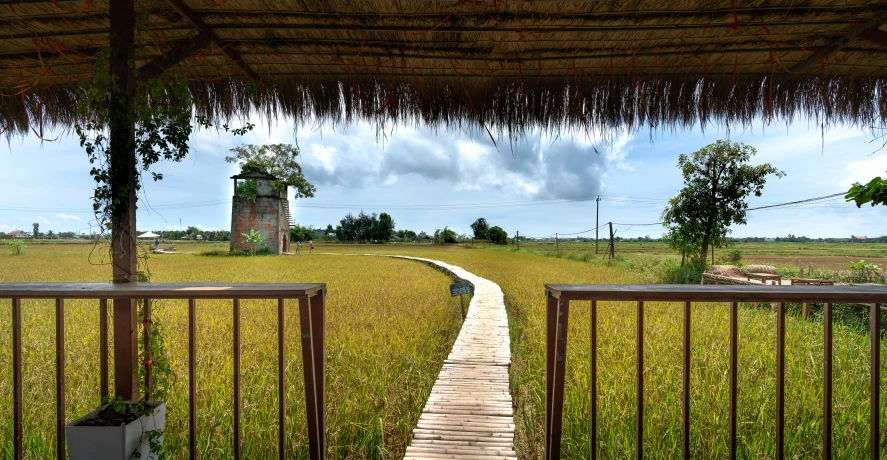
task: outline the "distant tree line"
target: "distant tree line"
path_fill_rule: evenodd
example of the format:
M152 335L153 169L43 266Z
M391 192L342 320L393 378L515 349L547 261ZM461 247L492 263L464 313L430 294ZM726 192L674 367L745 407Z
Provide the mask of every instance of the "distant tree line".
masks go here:
M336 239L341 242L368 243L382 243L390 241L395 229L395 223L389 214L385 213L377 214L367 214L362 211L356 216L350 213L341 219L339 225L335 228Z
M508 244L508 233L499 226L492 226L491 228L485 218L478 218L471 226L473 233L475 239L479 239L490 240L492 243L505 245Z
M152 232L161 235L161 239L166 240L196 240L198 235L205 241L230 241L231 237L230 231L226 230L202 230L194 226L189 226L184 230L157 230ZM139 230L138 234L145 233Z

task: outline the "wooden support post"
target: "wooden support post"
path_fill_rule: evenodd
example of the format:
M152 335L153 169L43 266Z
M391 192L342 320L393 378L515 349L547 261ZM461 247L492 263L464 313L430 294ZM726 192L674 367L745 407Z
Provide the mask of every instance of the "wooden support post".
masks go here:
M810 303L806 302L802 303L802 315L804 319L809 319L810 312L809 309Z
M546 394L545 427L545 460L561 459L560 451L562 435L565 367L567 340L569 302L546 293L547 297L546 348Z
M516 240L517 248L519 251L519 231L517 231L516 234Z
M609 224L610 235L609 254L609 259L615 259L614 235L612 221Z
M556 235L556 251L559 252L559 240L557 232Z
M325 367L324 292L312 297L299 300L304 380L305 384L306 405L309 445L309 460L321 460L326 458L325 401Z
M110 189L116 202L111 209L111 238L113 281L120 283L136 281L137 261L137 251L135 235L136 183L137 176L134 137L134 99L135 79L132 68L134 52L134 0L115 0L109 5L111 46L110 71L115 83L110 89L109 109L110 119ZM114 345L115 395L127 400L138 400L137 347L136 307L134 299L115 299L113 303L114 319Z

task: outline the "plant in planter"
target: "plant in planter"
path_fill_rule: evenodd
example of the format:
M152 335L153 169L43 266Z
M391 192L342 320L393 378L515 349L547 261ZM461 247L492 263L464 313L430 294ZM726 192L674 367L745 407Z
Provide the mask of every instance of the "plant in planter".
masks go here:
M163 325L159 320L152 318L144 302L139 300L139 313L143 326L150 324L148 340L139 342L139 360L147 365L139 368L141 394L148 394L144 385L146 368L150 366L152 374L151 400L124 401L119 398L107 399L104 405L66 426L68 452L70 460L91 459L126 460L130 458L160 460L166 459L163 443L166 409L165 401L175 377L171 369L163 336ZM150 282L150 272L138 271L139 282Z
M165 423L166 407L165 402L137 401L123 401L118 398L111 400L105 405L67 425L66 430L69 457L71 460L90 459L125 460L130 458L160 460L166 458L163 449L163 432Z

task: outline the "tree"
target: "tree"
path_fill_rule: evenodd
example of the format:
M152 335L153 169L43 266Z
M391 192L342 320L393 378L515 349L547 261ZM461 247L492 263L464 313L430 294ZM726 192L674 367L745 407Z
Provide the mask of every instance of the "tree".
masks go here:
M743 144L720 140L690 155L679 155L678 165L684 177L685 186L675 197L671 198L662 215L663 225L670 231L666 238L672 246L683 251L692 250L698 251L697 264L704 265L710 246L720 247L726 245L730 224L746 224L747 204L745 200L751 194L761 196L767 177L771 175L781 178L786 174L768 163L756 166L748 163L757 152L753 147Z
M33 230L32 237L35 239L37 239L39 235L39 223L33 223Z
M458 242L456 234L453 230L448 229L446 226L443 230L436 230L434 236L434 243L439 244L457 244Z
M302 226L297 224L290 228L290 240L293 241L303 241L301 242L311 241L316 237L316 230L309 226Z
M887 178L882 179L879 175L866 184L862 184L858 182L853 184L845 196L845 201L854 201L859 209L865 203L871 203L871 206L882 205L887 205Z
M498 226L494 226L487 231L488 238L495 244L507 244L508 236L506 232L502 228Z
M385 213L381 213L378 217L378 220L375 225L374 234L374 239L382 243L389 241L393 232L395 227L395 223L389 214Z
M488 237L489 225L485 219L486 218L478 218L474 223L469 226L472 228L474 234L474 238L479 239L487 239Z
M403 241L416 241L418 235L414 231L406 230L398 230L396 233L399 238Z
M296 161L300 155L298 148L288 144L257 145L249 144L229 149L234 154L225 158L228 163L239 163L242 172L260 172L272 175L279 179L274 183L277 190L282 191L284 186L293 186L295 193L295 198L313 197L316 188L305 179L300 164Z
M187 235L196 235L201 233L200 229L194 226L188 226L185 231L186 236Z

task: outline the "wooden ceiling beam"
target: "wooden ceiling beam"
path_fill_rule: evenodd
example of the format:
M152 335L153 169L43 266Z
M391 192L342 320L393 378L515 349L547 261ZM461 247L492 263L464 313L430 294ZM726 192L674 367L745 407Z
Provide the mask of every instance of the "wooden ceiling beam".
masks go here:
M876 30L881 25L887 21L887 8L879 11L874 17L855 27L852 27L850 31L842 37L838 38L822 49L813 53L805 59L794 66L790 70L791 73L797 73L806 69L812 65L824 60L828 55L840 50L859 38L868 31Z
M626 32L659 32L668 33L680 31L703 30L724 31L724 24L716 23L651 26L636 26L632 25L614 26L581 25L566 27L555 27L551 26L511 28L501 27L456 27L431 29L433 24L417 31L415 26L363 26L352 24L328 24L308 25L241 23L232 22L211 25L213 31L248 31L265 32L269 31L290 32L320 32L335 31L356 34L367 32L391 32L419 36L426 34L483 33L496 34L525 34L534 33L550 35L555 34L585 33L590 34L604 34ZM772 31L784 27L846 27L851 25L846 21L823 20L825 21L765 22L742 23L742 26L751 28L765 26ZM72 36L83 37L89 35L107 35L107 28L94 28L75 31L67 29L41 33L39 37L59 37ZM27 32L4 35L0 35L0 41L15 40L33 40L34 32ZM194 28L176 27L160 27L152 30L158 32L186 32ZM800 34L781 30L773 35L798 35ZM359 35L356 35L355 41L360 41ZM215 33L216 40L222 41ZM166 0L171 2L180 0Z
M863 39L869 42L883 47L887 47L887 32L884 32L879 29L871 29L864 32L860 35Z
M202 32L201 33L179 45L172 50L155 57L144 65L137 69L137 77L140 82L152 79L161 75L168 69L202 49L209 47L211 41L210 36Z
M251 69L243 60L239 54L230 48L230 43L222 41L208 25L192 10L181 0L166 0L168 4L194 27L202 34L205 34L209 39L211 45L217 48L229 58L244 74L257 81L260 80L258 74Z

